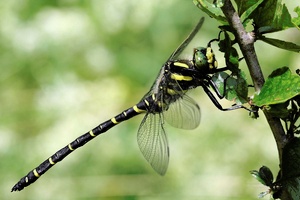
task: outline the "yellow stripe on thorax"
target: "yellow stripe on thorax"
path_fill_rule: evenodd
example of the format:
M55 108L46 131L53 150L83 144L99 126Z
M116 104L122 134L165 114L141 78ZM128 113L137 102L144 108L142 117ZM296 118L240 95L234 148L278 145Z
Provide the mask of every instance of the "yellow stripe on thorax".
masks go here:
M144 100L144 101L148 107L150 105L148 101L145 99Z
M173 95L177 94L173 89L167 88L167 93L171 95Z
M178 67L188 68L190 67L186 64L181 62L174 62L173 64Z
M180 94L182 91L183 93L187 91L188 90L181 90L180 93L178 91L172 90L174 89L167 88L167 93L171 95L173 95Z
M155 102L156 98L155 94L152 94L152 98Z
M171 76L172 79L179 81L189 81L193 80L193 78L189 76L185 76L174 73L172 73Z

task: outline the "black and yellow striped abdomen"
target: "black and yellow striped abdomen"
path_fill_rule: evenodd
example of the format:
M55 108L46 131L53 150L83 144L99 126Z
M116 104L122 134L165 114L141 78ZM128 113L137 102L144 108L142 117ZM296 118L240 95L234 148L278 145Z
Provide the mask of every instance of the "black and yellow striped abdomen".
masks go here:
M121 113L110 119L102 123L90 131L82 135L58 151L49 158L42 163L37 167L31 171L18 182L12 189L12 191L20 191L25 187L33 183L42 175L50 169L54 165L62 160L72 152L78 148L82 146L97 136L105 132L116 125L135 116L148 111L151 106L156 103L155 94L144 99L140 102L134 106L130 108L125 110Z

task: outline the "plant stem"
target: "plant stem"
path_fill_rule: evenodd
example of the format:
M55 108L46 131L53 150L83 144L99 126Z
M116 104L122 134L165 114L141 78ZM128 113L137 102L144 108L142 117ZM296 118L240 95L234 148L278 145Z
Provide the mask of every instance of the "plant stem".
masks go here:
M222 8L221 8L231 27L233 28L235 37L238 43L248 67L254 86L256 92L259 93L264 83L264 77L260 66L257 58L254 46L255 38L251 34L246 32L241 21L230 0L225 0ZM276 142L279 156L280 167L281 166L282 160L282 152L283 148L286 143L286 136L283 128L279 118L272 117L267 111L263 110L266 118L271 129Z

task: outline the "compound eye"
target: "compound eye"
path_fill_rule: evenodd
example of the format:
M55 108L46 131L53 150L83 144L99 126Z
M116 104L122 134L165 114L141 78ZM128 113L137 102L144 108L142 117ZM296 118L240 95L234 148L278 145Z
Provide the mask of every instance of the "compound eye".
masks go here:
M194 53L193 60L196 68L200 70L204 70L206 69L208 64L208 60L206 54L206 48L200 47L194 49Z

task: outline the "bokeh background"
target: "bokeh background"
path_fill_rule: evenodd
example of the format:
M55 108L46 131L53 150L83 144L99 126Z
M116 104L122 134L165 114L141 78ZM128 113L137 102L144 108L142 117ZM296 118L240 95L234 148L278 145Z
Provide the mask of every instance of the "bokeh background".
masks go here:
M246 110L238 110L230 112L221 112L212 103L200 87L189 94L200 104L202 117L200 127L192 131L184 131L167 126L171 154L168 172L163 178L155 173L139 151L136 140L136 135L142 115L115 127L72 154L53 168L32 185L21 192L10 193L11 187L22 177L48 157L77 137L99 124L138 102L149 89L155 79L160 68L172 52L183 40L193 28L201 16L206 16L206 22L193 42L194 46L205 46L209 40L216 38L218 33L217 24L193 5L192 1L169 0L165 1L128 0L92 1L67 0L59 1L10 0L0 2L0 156L0 199L76 199L127 200L135 199L150 200L171 199L244 200L257 199L257 194L268 189L251 177L248 170L257 169L262 165L269 166L275 174L278 170L278 160L275 142L263 115L257 120L250 119ZM300 67L298 54L274 48L258 41L256 47L263 70L266 76L275 68L288 65L295 69ZM273 36L300 43L299 32L289 30ZM289 8L296 7L296 1L288 1ZM224 62L221 54L217 54L220 65ZM226 108L233 102L222 102ZM246 70L245 62L241 62L242 68Z

